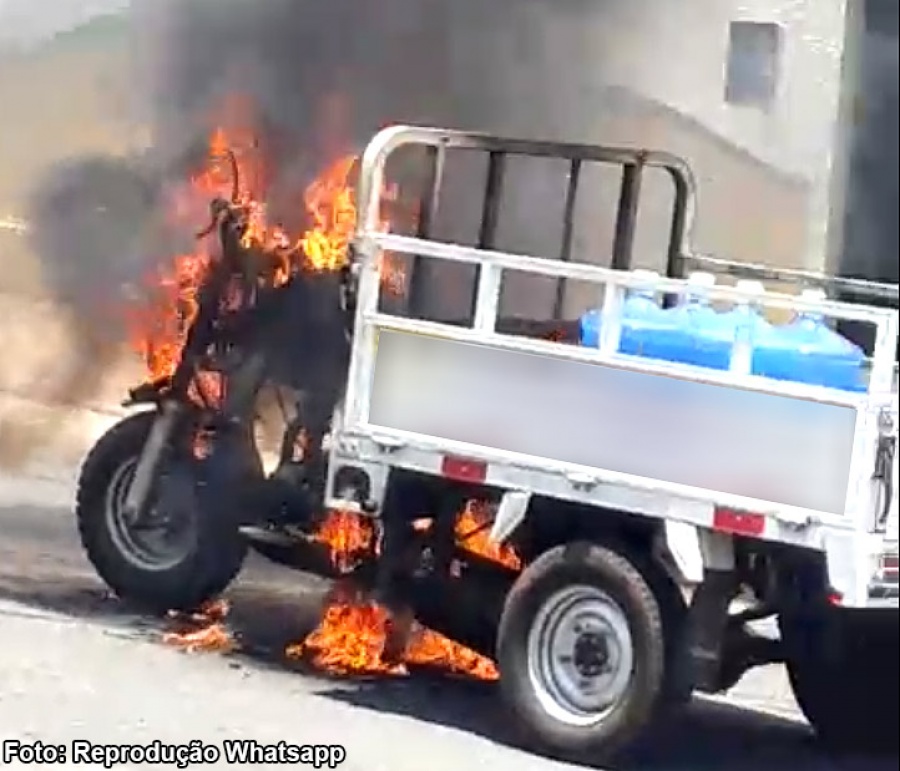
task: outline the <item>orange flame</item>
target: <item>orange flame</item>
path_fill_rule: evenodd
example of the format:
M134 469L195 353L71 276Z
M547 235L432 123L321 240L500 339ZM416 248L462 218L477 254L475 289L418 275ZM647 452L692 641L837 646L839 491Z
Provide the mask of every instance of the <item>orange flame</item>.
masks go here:
M288 646L285 653L288 658L307 659L317 668L339 675L353 674L398 676L407 674L409 667L427 667L484 680L496 680L499 676L496 666L490 659L428 628L414 623L399 662L386 661L383 657L391 620L389 612L351 584L338 582L327 596L319 624L302 642ZM325 518L313 538L328 547L332 562L340 572L349 572L362 557L373 554L377 547L374 528L368 520L351 512L333 510ZM208 603L198 612L189 616L171 614L180 628L164 636L166 642L186 650L231 651L238 647L223 623L229 607L224 600ZM493 559L509 567L521 568L521 559L511 547L501 551L474 533L485 526L488 508L480 502L469 501L457 518L456 529L459 546L488 559Z
M290 234L281 223L272 221L267 199L266 168L255 133L243 120L215 130L209 138L207 161L203 169L171 194L172 205L169 213L175 225L187 232L197 229L197 212L206 212L211 197L232 198L233 189L232 158L238 169L239 183L235 201L246 213L248 225L242 245L257 254L266 267L262 274L277 288L301 270L336 271L344 266L357 220L357 206L352 178L358 161L352 154L334 158L305 190L302 198L306 227ZM210 243L203 242L190 254L179 255L150 278L147 302L129 313L134 350L141 355L154 382L172 375L188 330L197 312L197 292L213 258ZM386 611L357 593L339 586L329 597L318 628L302 642L287 649L288 656L312 656L313 663L329 671L399 673L406 669L381 660L389 620ZM438 667L484 679L496 679L497 672L493 662L431 630L414 626L403 656L405 664ZM332 512L314 536L330 547L332 563L344 573L377 547L371 523L346 512ZM521 563L514 551L489 544L484 529L488 510L475 503L467 505L455 526L458 546L516 569ZM168 642L190 649L228 649L232 643L222 619L210 605L186 627L167 636ZM402 267L389 255L382 255L381 278L388 291L401 292L405 283ZM196 398L204 391L219 399L223 385L210 373L201 373L191 389ZM397 200L397 187L386 186L382 199ZM386 231L393 223L383 215L379 228ZM234 114L242 116L248 112L238 108Z
M231 652L238 649L238 645L225 625L225 619L230 609L228 601L218 599L206 603L193 614L169 613L169 619L175 629L163 635L163 642L189 652L203 651L212 652Z
M330 511L316 531L313 539L328 547L331 561L335 568L342 573L350 572L360 558L372 553L375 548L375 531L370 521L351 512L341 511Z
M498 545L489 541L489 526L492 518L486 503L480 501L470 500L458 515L455 527L455 535L457 544L460 548L489 560L497 562L513 570L521 570L522 564L521 559L512 546L507 544Z
M319 625L303 642L289 647L286 652L290 658L309 657L314 666L336 674L404 674L407 666L427 666L486 680L494 680L499 676L495 665L490 659L430 629L415 625L404 651L402 665L384 661L382 657L388 634L389 612L369 599L362 592L340 584L328 597ZM316 539L329 547L332 561L340 570L355 562L363 554L374 549L374 531L369 523L351 512L331 512L317 531ZM487 506L481 502L470 501L459 514L455 526L457 545L468 551L516 570L521 568L521 559L511 546L498 547L489 542L485 525L490 521ZM429 520L420 520L415 523L419 530L430 526Z
M316 667L334 674L381 675L406 675L409 666L430 667L483 680L497 680L500 674L491 660L434 631L415 624L403 652L402 663L384 661L383 656L391 616L386 609L365 597L363 593L339 583L326 599L323 615L318 626L303 642L289 646L286 651L288 658L306 658Z
M300 237L300 247L312 266L319 270L337 270L345 263L347 251L356 223L357 213L352 189L348 183L351 171L357 160L353 157L344 157L329 166L326 171L310 184L304 195L305 208L311 215L313 225Z
M240 128L230 133L219 127L210 135L207 161L203 169L191 177L183 187L170 192L172 201L170 216L177 228L195 230L198 224L195 218L213 196L231 199L233 183L232 157L238 171L237 204L246 212L247 228L243 238L243 247L258 251L272 286L281 286L300 270L337 271L346 263L349 244L356 226L357 211L353 177L357 160L355 156L348 155L331 162L303 193L304 215L309 226L292 237L281 224L271 221L266 196L264 165L257 139L249 129ZM197 291L213 258L205 241L191 254L178 255L147 279L146 301L128 311L128 318L133 348L145 361L151 380L158 380L171 376L185 340L186 333L197 312ZM401 292L405 278L399 264L387 254L381 264L383 283L388 291ZM386 201L396 198L396 187L386 186L384 193ZM378 228L385 231L392 225L388 217L383 217Z

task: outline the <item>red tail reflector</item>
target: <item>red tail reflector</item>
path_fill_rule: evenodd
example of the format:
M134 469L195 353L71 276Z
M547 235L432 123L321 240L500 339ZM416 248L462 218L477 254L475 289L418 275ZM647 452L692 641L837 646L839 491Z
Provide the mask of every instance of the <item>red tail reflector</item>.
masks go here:
M716 507L713 522L713 528L718 531L747 536L760 536L765 530L765 519L764 515L727 508Z
M446 455L442 460L441 472L444 477L457 481L479 484L485 482L487 471L487 463L469 459Z

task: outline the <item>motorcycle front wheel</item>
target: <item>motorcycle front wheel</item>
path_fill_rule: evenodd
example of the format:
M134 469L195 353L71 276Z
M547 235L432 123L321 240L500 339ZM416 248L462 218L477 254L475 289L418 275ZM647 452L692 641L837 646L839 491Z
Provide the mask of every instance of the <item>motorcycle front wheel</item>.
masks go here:
M124 504L137 462L157 412L143 412L127 417L108 430L95 445L83 463L79 477L75 512L82 545L97 573L117 596L154 612L191 611L220 594L240 572L248 547L236 523L210 503L217 498L206 493L202 463L188 454L173 453L163 464L147 513L138 520L126 512ZM242 465L253 472L263 473L253 448L234 448L241 456Z

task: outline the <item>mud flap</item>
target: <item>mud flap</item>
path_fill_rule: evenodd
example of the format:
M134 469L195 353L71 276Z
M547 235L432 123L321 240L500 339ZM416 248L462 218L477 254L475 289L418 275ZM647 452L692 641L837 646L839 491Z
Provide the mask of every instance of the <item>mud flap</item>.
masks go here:
M682 522L670 520L665 520L665 543L672 561L685 583L698 584L703 580L704 570L704 563L699 531L696 526Z
M520 491L509 491L504 494L498 507L492 527L489 534L489 542L499 545L507 540L525 519L531 499L531 493Z

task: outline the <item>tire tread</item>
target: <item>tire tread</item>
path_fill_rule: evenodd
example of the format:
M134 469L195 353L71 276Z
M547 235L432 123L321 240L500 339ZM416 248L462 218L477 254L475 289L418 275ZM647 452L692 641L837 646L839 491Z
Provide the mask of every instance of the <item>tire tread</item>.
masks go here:
M111 539L106 526L105 497L110 478L125 457L133 457L140 449L153 422L155 412L142 412L127 417L109 429L92 448L82 465L77 484L75 513L79 537L88 559L102 580L121 598L158 613L170 610L191 611L220 594L233 580L241 569L247 550L247 544L236 529L215 520L215 514L200 508L201 548L194 551L186 560L170 569L149 575L129 562L121 555Z
M664 702L666 666L665 630L663 613L651 586L633 562L613 548L586 542L575 542L550 549L525 568L507 596L498 634L498 657L501 673L501 690L522 731L524 743L561 759L578 762L611 757L630 743L651 723ZM609 720L587 729L577 728L559 723L539 710L530 690L524 651L529 607L548 585L552 594L557 575L586 575L607 585L602 586L628 615L639 660L638 684Z

